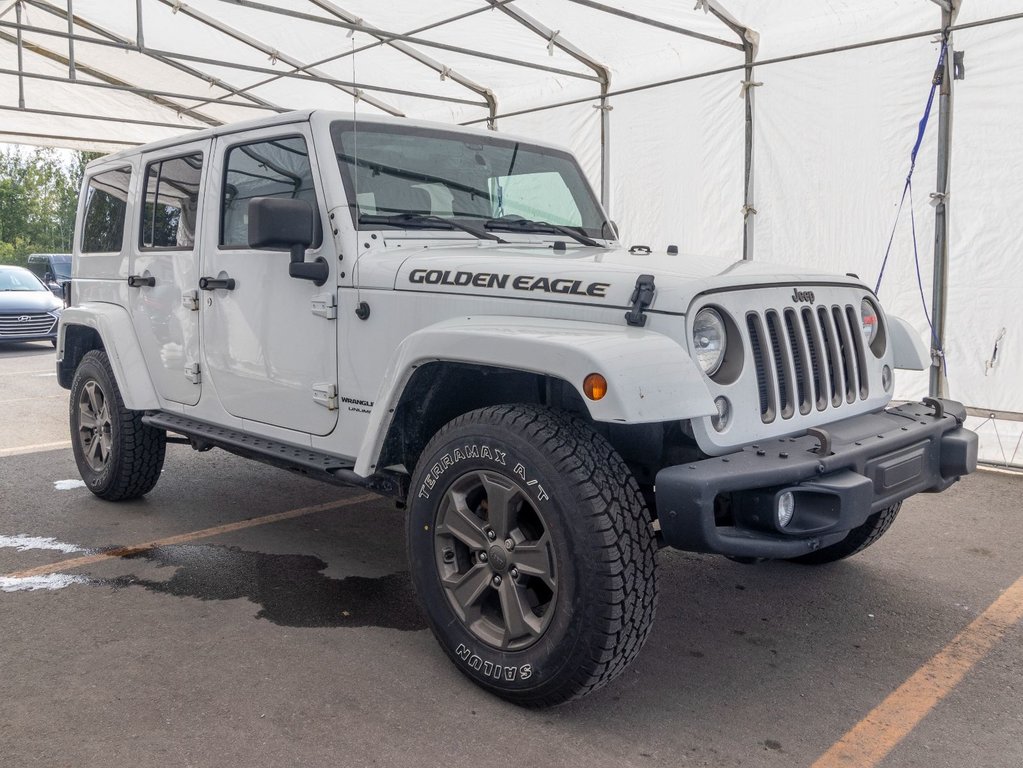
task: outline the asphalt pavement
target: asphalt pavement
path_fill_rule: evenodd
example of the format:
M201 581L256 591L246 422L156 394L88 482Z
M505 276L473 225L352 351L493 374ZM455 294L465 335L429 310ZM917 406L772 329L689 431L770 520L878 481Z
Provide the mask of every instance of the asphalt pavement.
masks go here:
M871 549L845 562L817 568L774 562L754 565L666 550L659 553L660 600L655 629L637 662L618 680L585 700L550 710L526 711L491 697L466 680L440 651L413 602L408 581L402 513L386 500L312 481L218 451L199 454L182 445L170 445L161 481L145 499L121 504L101 502L81 486L67 438L67 393L56 384L50 345L16 344L0 348L0 730L0 766L245 766L538 766L898 766L1019 768L1023 763L1023 632L1012 602L1023 590L1023 477L980 472L943 494L918 496L907 502L890 532ZM841 756L850 739L874 750Z

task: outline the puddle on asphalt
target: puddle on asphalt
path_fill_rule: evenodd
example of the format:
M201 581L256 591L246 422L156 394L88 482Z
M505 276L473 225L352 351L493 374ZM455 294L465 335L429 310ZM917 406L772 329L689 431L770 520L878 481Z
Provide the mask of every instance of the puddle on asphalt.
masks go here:
M351 577L336 579L323 575L328 564L315 556L290 554L278 555L247 551L234 547L210 545L174 545L156 548L126 557L125 561L144 560L159 566L176 568L175 574L165 581L145 579L132 575L96 582L121 587L139 586L151 592L206 600L231 600L246 598L260 607L256 616L281 626L298 627L377 627L408 631L426 629L426 624L413 600L411 584L406 571L377 578Z
M323 575L328 563L312 555L259 553L228 546L191 544L166 546L138 551L118 558L125 562L140 561L177 569L169 579L161 581L130 575L109 579L57 573L34 576L0 576L0 592L55 590L78 584L105 585L116 588L141 587L151 592L203 600L232 600L244 598L259 606L256 616L281 626L298 627L380 627L406 631L423 630L427 626L414 601L408 573L404 572L373 578L355 576L337 579ZM73 553L91 551L47 537L17 536L0 536L0 546L25 551L37 549Z

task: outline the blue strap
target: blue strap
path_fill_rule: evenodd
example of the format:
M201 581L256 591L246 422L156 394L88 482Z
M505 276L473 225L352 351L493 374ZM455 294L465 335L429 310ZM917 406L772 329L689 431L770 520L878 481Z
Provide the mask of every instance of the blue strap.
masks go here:
M911 194L911 181L917 158L926 130L936 90L941 83L944 71L944 64L947 48L948 37L946 32L942 38L942 43L935 72L923 115L918 124L918 133L911 152L911 162L902 193L895 220L875 287L875 294L878 293L889 257L895 234L907 194ZM917 249L914 226L914 254ZM924 308L926 316L926 304Z

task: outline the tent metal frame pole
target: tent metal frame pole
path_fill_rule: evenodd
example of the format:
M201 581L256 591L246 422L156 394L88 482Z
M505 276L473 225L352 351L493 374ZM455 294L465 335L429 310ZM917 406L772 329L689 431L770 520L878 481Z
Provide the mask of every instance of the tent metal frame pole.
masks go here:
M418 37L414 35L381 30L376 30L371 34L385 38L404 41L412 44L439 49L468 56L552 73L575 78L597 82L599 78L593 75L522 60ZM361 25L272 6L251 0L217 0L224 4L235 5L269 13L349 30L368 32ZM156 0L182 12L194 10L179 0ZM495 8L503 9L512 6L505 0L485 0ZM387 44L384 40L380 45Z
M270 57L271 61L280 60L293 67L307 67L308 65L293 57L276 49L266 43L243 32L230 25L177 0L157 0L162 4L226 35ZM386 113L399 117L406 116L403 111L372 95L364 92L357 87L352 88L334 83L329 84L358 100L362 101ZM328 76L310 67L306 71L327 83Z
M597 10L603 13L627 19L635 22L695 39L731 48L741 51L744 47L740 44L701 33L617 8L592 0L567 0L572 3Z
M212 59L156 49L138 50L133 42L114 39L102 39L74 34L74 39L80 42L138 53L163 61L174 67L174 60L179 58L184 60L259 73L274 73L271 68ZM293 77L308 82L334 86L344 90L352 88L375 90L418 98L485 107L487 102L477 101L390 87L343 80L326 76L289 72L280 74L284 77ZM36 27L24 26L26 32L65 39L69 36L65 32ZM186 97L200 103L190 108L195 109L202 105L214 103L226 103L222 99L196 95ZM209 83L217 79L188 67L195 77ZM0 29L15 27L9 22L0 21ZM279 111L289 111L276 105L265 107ZM248 94L240 94L245 98L259 99ZM105 34L101 28L97 28L99 34ZM80 20L75 21L80 24L88 24ZM363 95L363 100L370 98ZM233 90L222 85L227 90Z
M398 40L387 40L376 31L376 27L328 0L308 0L337 18L360 25L365 32L408 57L439 74L442 80L448 78L459 85L482 97L485 101L491 121L489 126L493 128L493 118L497 110L497 101L493 90L477 83L450 67L417 50L405 42Z
M77 74L76 75L74 40L73 36L74 32L74 23L73 0L67 0L67 11L66 15L68 32L69 36L68 41L69 79L73 81L76 80Z
M932 361L929 373L929 394L933 397L943 398L948 396L948 384L945 372L945 334L949 256L948 246L949 226L948 206L950 189L952 125L954 89L954 65L952 28L958 8L942 6L942 28L948 32L944 42L946 48L939 90L939 111L936 190L931 196L935 209L935 222L931 321L934 335L930 341Z
M52 83L63 83L90 88L100 88L110 91L121 91L143 97L179 114L186 114L187 110L182 106L157 99L183 99L187 101L194 101L199 99L193 94L170 91L162 91L121 82L112 83L78 79L73 81L68 78L55 75L43 75L28 71L24 76L26 80L40 80ZM218 103L230 106L257 108L255 104L244 101L222 101ZM0 69L0 76L5 75L17 78L17 70ZM9 40L9 36L0 34L0 40ZM89 115L82 115L84 119Z
M0 111L13 112L96 121L111 122L143 126L173 128L179 130L205 130L207 126L188 125L163 121L137 119L122 117L91 115L62 111L0 105ZM0 133L4 133L1 128Z
M17 54L18 87L19 95L19 108L25 108L24 77L23 53L22 18L22 6L20 2L16 2L15 6L17 30L16 38Z
M744 105L744 178L743 189L744 195L743 210L743 260L750 261L754 256L754 245L755 223L757 211L755 207L754 164L754 122L755 114L753 74L755 52L752 44L745 42L745 82L743 87Z
M288 110L262 98L245 93L243 89L233 86L217 77L208 74L179 62L158 54L143 46L139 53L227 91L232 95L237 95L271 111L284 112ZM31 5L58 17L67 19L69 34L74 35L74 24L110 40L124 44L125 49L130 47L130 41L102 26L74 15L72 5L72 0L68 0L68 12L43 0L25 0ZM191 106L196 110L218 99L209 99L204 97L202 101ZM74 37L69 37L69 46L73 51Z

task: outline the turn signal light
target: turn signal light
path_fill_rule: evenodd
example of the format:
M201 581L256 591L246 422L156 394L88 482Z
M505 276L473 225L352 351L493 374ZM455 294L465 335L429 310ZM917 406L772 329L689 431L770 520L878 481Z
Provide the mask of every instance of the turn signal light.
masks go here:
M583 393L590 399L596 401L601 399L607 394L607 383L605 378L601 375L597 373L591 373L585 377L583 384Z

